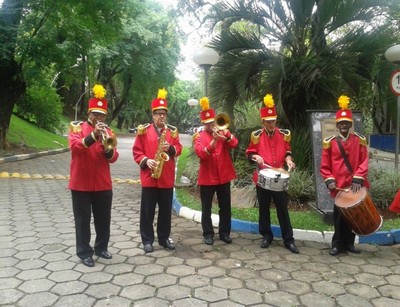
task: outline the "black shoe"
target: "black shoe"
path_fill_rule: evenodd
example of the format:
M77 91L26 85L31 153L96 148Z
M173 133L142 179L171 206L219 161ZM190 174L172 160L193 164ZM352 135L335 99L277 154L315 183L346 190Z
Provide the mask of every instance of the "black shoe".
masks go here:
M204 239L204 243L207 245L213 245L214 241L212 237L205 237Z
M93 257L86 257L88 258L81 259L82 264L83 264L88 267L94 267L94 262L92 258Z
M160 245L169 250L175 250L175 245L173 243L172 239L168 238L170 239L165 240L167 241L159 242Z
M341 252L339 248L335 247L333 247L329 253L331 256L336 256Z
M264 237L261 242L260 245L261 248L268 248L271 242L266 238Z
M145 253L149 253L153 252L153 246L150 244L144 244L144 247L143 248Z
M354 245L349 245L346 249L347 251L355 254L360 254L361 252L361 251L355 248Z
M298 254L299 252L298 248L297 247L294 243L293 243L286 245L286 248L292 252L293 253Z
M220 235L220 240L228 244L231 244L232 242L232 240L229 235L222 235L221 237Z
M112 259L112 254L108 251L103 251L99 253L95 253L95 255L100 257L101 258L108 259Z

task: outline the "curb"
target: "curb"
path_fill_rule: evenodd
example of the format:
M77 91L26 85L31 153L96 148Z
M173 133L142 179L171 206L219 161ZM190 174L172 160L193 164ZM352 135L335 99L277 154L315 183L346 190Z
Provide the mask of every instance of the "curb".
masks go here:
M378 231L373 234L365 236L356 236L355 243L363 244L386 245L392 245L400 243L400 229L388 231ZM310 241L324 243L330 245L332 240L333 231L320 232L320 231L309 230L293 229L295 239L298 240ZM177 200L175 192L174 193L172 207L178 216L201 223L201 212L185 207ZM232 219L231 227L233 231L258 234L258 223L240 220L236 219ZM275 237L282 238L280 226L276 225L271 225L272 231ZM213 227L218 227L219 221L219 217L216 213L211 215Z
M39 152L31 153L27 154L15 155L11 156L3 157L0 158L0 164L8 162L13 162L18 161L35 158L38 157L55 154L62 153L69 151L69 148L60 148L62 149L57 149Z

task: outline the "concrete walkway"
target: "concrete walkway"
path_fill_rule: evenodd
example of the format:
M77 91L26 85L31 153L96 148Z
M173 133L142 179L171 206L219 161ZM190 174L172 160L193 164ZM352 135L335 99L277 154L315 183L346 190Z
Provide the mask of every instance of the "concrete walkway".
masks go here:
M400 303L400 258L398 245L384 246L361 244L356 247L362 250L362 255L344 254L334 257L328 255L329 244L301 239L296 241L301 254L293 254L284 248L281 239L276 239L268 249L260 249L260 235L242 232L232 232L233 243L229 245L217 240L213 246L207 246L202 243L201 227L197 222L173 215L172 237L177 247L176 252L168 252L155 244L155 253L144 254L140 240L139 223L140 186L137 182L139 170L128 155L123 157L111 168L114 182L114 195L110 249L113 254L113 260L96 259L95 268L87 268L81 264L75 254L75 236L70 193L67 189L67 176L69 172L69 152L0 164L0 173L12 174L7 178L0 178L0 294L0 305L13 306L221 306L395 306Z

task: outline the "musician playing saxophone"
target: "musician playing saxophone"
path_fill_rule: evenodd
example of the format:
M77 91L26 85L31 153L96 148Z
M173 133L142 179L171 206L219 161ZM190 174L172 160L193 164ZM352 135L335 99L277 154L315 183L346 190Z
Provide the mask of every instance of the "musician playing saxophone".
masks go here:
M175 245L170 237L171 231L171 215L175 174L175 157L178 157L182 151L182 146L179 140L179 134L177 128L167 124L168 107L166 98L167 94L165 88L158 91L158 97L151 102L153 124L139 125L137 135L132 149L134 161L140 166L140 175L142 187L140 218L140 230L143 247L145 253L149 253L153 252L153 245L155 238L153 224L155 216L155 210L158 203L157 232L157 237L159 245L169 250L175 250Z

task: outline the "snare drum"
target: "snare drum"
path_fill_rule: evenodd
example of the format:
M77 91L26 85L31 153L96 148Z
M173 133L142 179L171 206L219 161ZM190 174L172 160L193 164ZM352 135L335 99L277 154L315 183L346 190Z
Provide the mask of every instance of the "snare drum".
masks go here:
M288 173L280 172L278 170L274 170L269 168L264 168L266 169L261 169L258 174L258 185L263 188L268 190L277 191L286 191L288 190L289 178L290 177Z

